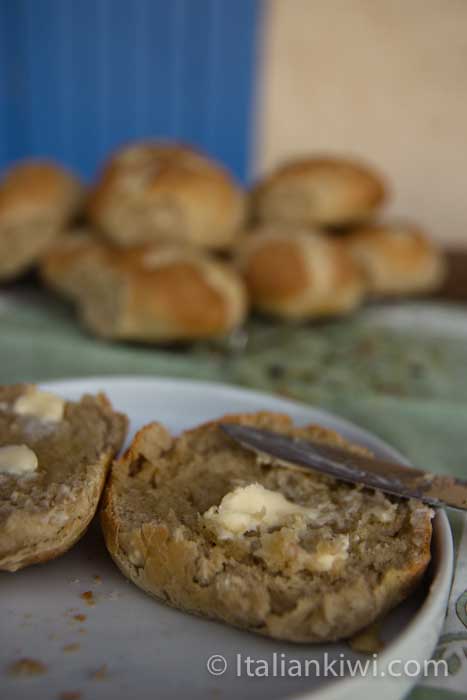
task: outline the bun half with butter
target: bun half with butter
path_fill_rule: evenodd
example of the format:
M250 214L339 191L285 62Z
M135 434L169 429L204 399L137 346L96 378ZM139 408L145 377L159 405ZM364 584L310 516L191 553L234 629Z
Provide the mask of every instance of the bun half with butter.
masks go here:
M304 227L277 225L259 226L246 236L237 251L237 265L246 283L251 304L258 311L285 319L306 320L349 313L360 305L364 292L364 278L360 270L340 241Z
M174 437L160 424L154 422L141 430L124 456L114 464L103 498L101 521L108 550L121 571L142 590L175 607L237 626L266 636L297 642L324 642L348 637L365 627L405 598L419 582L430 559L431 510L419 502L403 500L314 473L301 473L271 459L262 458L228 439L216 420ZM297 428L286 415L265 412L224 417L223 421L261 427L290 435L344 446L359 451L334 432L317 426Z
M24 161L12 167L0 181L0 281L7 281L20 275L35 263L75 215L82 201L83 188L74 175L58 165L47 161Z
M96 511L110 463L122 445L126 434L127 418L121 414L115 413L105 395L85 396L78 402L65 401L56 395L42 391L32 385L17 385L0 388L0 570L15 571L29 565L50 560L67 551L83 535Z
M414 224L401 222L392 224L374 224L359 228L342 238L342 243L364 274L368 291L371 296L395 296L426 293L437 289L443 281L446 273L446 266L443 254L424 232Z
M294 159L280 165L258 182L252 193L251 204L253 218L262 222L278 222L325 227L341 227L368 219L382 203L385 198L385 185L379 174L366 165L354 160L325 156Z
M91 195L88 211L91 222L112 243L125 247L163 240L188 243L207 249L222 250L230 248L243 223L245 212L244 194L232 177L221 165L191 148L174 143L149 142L131 145L117 152L104 167L103 171Z

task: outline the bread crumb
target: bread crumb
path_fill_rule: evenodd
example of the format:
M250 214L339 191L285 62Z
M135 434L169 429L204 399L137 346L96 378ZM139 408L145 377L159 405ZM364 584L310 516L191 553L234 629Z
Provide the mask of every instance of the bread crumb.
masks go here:
M82 693L79 691L64 691L59 694L59 700L78 700L82 697Z
M103 665L89 674L91 679L94 680L105 680L108 676L108 669L107 664L103 664Z
M98 575L94 575L93 578L94 582L98 585L102 584L102 578Z
M84 614L80 613L76 614L74 614L73 617L74 620L80 622L84 622L87 618L88 617Z
M376 622L365 628L349 639L349 645L353 651L371 654L381 652L384 648L385 645L380 636L381 630L381 622Z
M83 592L80 597L81 597L83 601L85 601L88 606L93 607L95 604L95 600L93 592L90 590Z
M10 664L7 669L8 674L17 677L28 677L42 675L47 672L47 666L38 660L30 658L22 658Z
M62 650L67 653L69 653L74 652L79 650L81 645L78 643L72 643L62 647Z

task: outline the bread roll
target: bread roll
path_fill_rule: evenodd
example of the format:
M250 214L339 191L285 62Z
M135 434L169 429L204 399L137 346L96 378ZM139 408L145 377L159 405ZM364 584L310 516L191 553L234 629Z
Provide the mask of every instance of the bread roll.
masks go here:
M162 240L191 243L202 248L220 250L229 248L233 244L237 231L242 227L245 206L243 193L225 169L215 162L189 148L174 144L162 143L143 143L127 147L115 154L106 165L90 199L89 214L91 221L113 243L125 247Z
M229 440L216 421L174 437L158 422L139 431L128 451L113 467L104 495L100 517L108 550L121 571L141 589L172 606L234 625L270 637L298 642L325 642L350 637L396 605L417 585L430 559L431 510L420 502L399 499L312 472L302 473L265 459ZM222 420L261 427L304 439L311 439L353 448L334 432L314 425L298 429L286 415L264 413L226 417Z
M41 255L75 214L82 200L82 187L73 175L58 165L44 161L26 161L13 166L0 181L0 281L10 280L27 270Z
M76 302L80 316L86 326L96 335L111 339L149 342L187 340L216 337L228 333L244 321L247 308L244 285L239 275L227 264L217 261L206 253L184 246L166 243L151 244L126 249L112 248L84 236L79 242L75 239L59 243L42 261L42 276L48 284Z
M355 309L361 302L364 292L363 275L339 242L312 230L285 226L264 226L257 229L239 247L237 259L239 268L244 277L252 306L258 310L278 317L302 320L347 313Z
M445 262L443 256L433 242L415 225L402 223L398 224L373 224L356 230L343 240L348 251L361 268L366 277L369 293L374 296L386 296L414 294L435 290L442 283L445 273Z
M32 385L19 385L0 388L0 570L15 571L28 565L49 560L67 551L84 533L96 510L104 484L109 464L122 445L126 433L127 419L114 411L104 395L85 396L78 402L66 402L51 394L42 392Z
M346 225L367 219L383 201L385 196L385 188L380 176L368 167L358 162L330 157L308 157L289 161L278 167L260 181L254 189L251 197L252 215L256 220L266 222L281 222L329 227Z
M109 250L108 246L94 235L90 229L82 227L68 231L55 242L39 260L39 270L41 278L46 285L61 295L72 300L82 292L84 282L82 276L86 261L105 256Z

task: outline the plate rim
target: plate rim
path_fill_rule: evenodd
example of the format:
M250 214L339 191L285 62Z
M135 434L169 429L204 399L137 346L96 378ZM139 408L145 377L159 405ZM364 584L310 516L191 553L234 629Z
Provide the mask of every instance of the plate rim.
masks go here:
M105 383L118 385L155 383L164 385L168 388L174 385L189 391L199 391L200 387L213 391L227 392L238 398L247 397L284 404L284 410L291 409L314 412L354 434L356 440L368 441L394 459L398 459L404 464L410 467L411 462L397 449L378 436L347 419L320 407L273 394L223 382L208 381L181 377L163 377L156 375L115 375L109 374L57 379L36 383L46 390L67 393L67 387L72 388L82 385L99 383L104 385L98 389L106 392ZM383 666L392 659L394 650L412 648L419 637L419 626L424 623L428 626L439 612L439 608L445 608L449 597L454 567L454 551L451 527L445 510L437 509L433 521L433 532L432 549L436 554L436 570L432 575L430 585L422 604L410 621L379 656L379 663ZM381 680L370 676L355 677L332 679L328 686L315 690L296 693L288 696L289 700L340 700L348 695L348 691L369 690L371 680ZM416 684L417 678L406 676L389 681L399 681L398 697L400 698ZM381 700L395 696L379 693Z
M370 441L386 452L394 454L394 459L399 459L408 466L412 466L409 460L400 451L372 432L337 414L315 405L263 391L224 382L178 377L167 377L155 375L107 375L91 375L80 377L73 377L69 379L57 379L33 382L47 390L59 389L60 385L77 385L90 382L111 382L116 384L137 383L146 384L150 382L155 382L166 385L175 384L189 390L198 390L201 385L208 389L227 391L240 397L243 395L281 403L303 410L315 411L325 418L338 423L345 429L351 431L361 439Z

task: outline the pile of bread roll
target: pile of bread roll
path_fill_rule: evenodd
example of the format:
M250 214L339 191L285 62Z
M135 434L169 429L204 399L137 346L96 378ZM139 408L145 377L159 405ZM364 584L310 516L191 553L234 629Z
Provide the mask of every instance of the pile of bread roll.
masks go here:
M41 279L50 288L74 304L84 325L94 334L108 339L165 342L224 336L244 322L249 308L280 318L303 320L346 314L359 306L366 298L426 292L441 284L444 272L443 257L431 241L414 225L379 223L373 218L385 199L385 186L378 174L362 164L343 159L310 157L286 163L259 181L250 193L244 191L223 166L187 146L165 142L131 144L115 153L104 166L94 186L88 191L74 175L57 165L41 161L27 161L13 166L0 182L0 282L16 278L33 265L38 265Z

